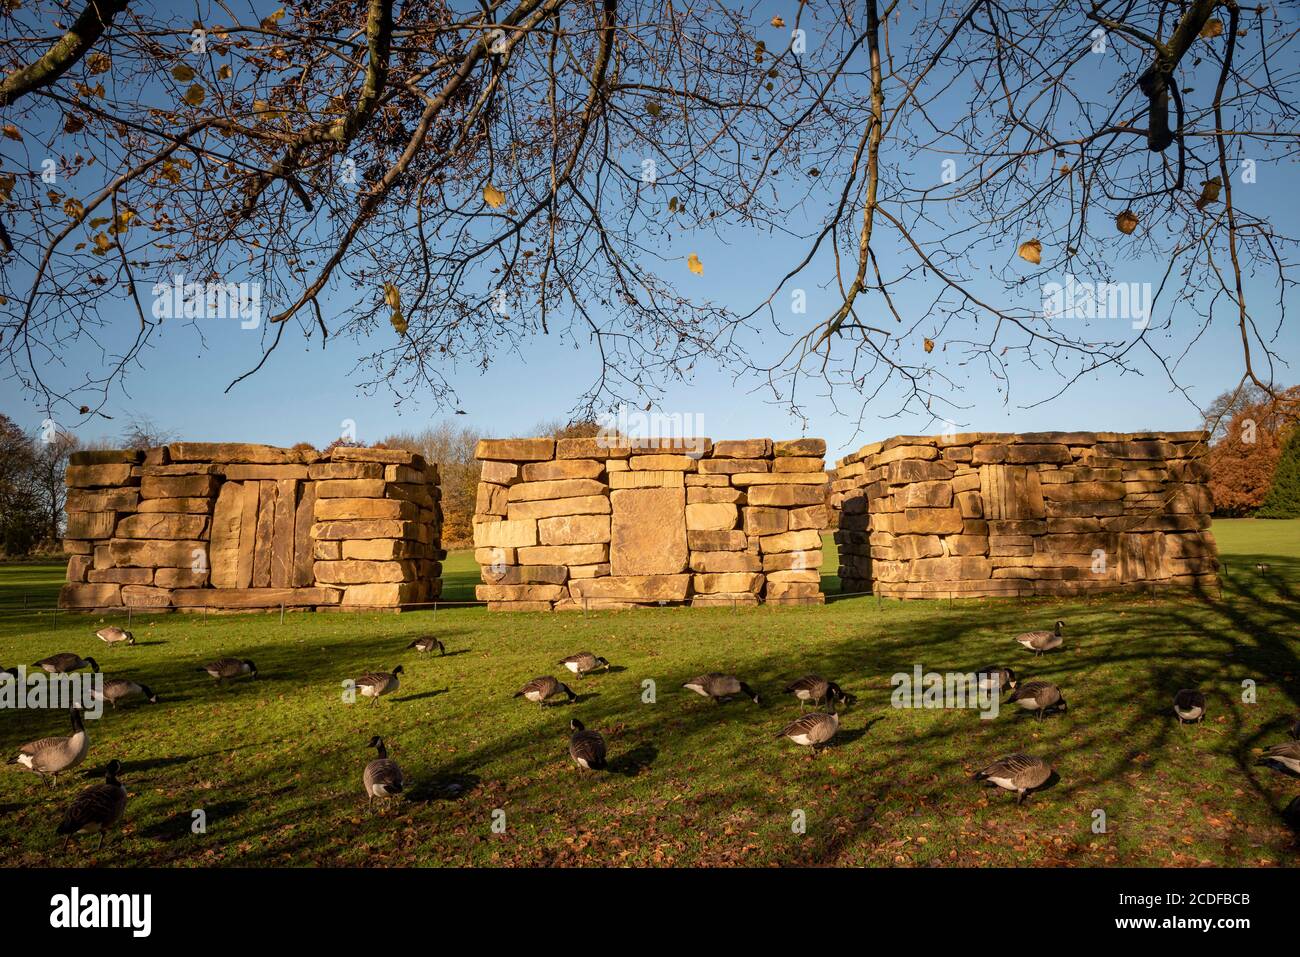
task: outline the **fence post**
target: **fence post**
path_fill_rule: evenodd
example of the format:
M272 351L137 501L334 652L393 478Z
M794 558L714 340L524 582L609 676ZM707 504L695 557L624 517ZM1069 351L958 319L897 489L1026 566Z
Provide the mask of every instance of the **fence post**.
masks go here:
M280 624L283 625L284 623L285 607L285 603L282 601L280 604Z

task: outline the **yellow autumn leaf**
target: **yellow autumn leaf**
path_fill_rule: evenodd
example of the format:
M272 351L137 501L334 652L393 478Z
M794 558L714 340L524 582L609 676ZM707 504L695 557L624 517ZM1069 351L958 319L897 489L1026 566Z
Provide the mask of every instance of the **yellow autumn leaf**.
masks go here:
M1217 18L1212 18L1206 21L1199 34L1200 38L1207 39L1217 37L1223 34L1224 30L1223 22Z
M217 73L218 78L224 80L230 79L232 77L233 73L232 69L228 63L220 67Z
M1132 234L1139 223L1139 218L1131 209L1127 209L1117 215L1116 222L1117 229L1122 233L1126 235Z
M11 123L6 123L0 130L6 138L21 142L23 138L15 124Z
M184 99L187 104L193 107L198 107L203 103L206 97L206 91L200 84L194 84L189 88L185 94Z
M383 287L385 303L393 310L400 311L401 307L401 296L400 289L394 284L390 282L385 282Z
M1042 242L1034 238L1019 245L1018 251L1018 255L1023 259L1033 264L1037 264L1041 263Z
M91 251L97 255L106 255L112 247L112 242L106 234L102 233L98 233L93 238L95 248Z
M66 215L72 219L81 219L85 214L85 210L84 206L78 199L70 197L63 202L63 209Z
M484 187L482 195L485 203L492 208L500 208L505 202L505 194L494 186L490 184Z
M778 15L771 18L771 27L779 29L785 27L785 21Z
M691 253L687 259L688 269L694 274L699 275L703 275L704 269L703 265L697 254Z
M923 348L926 353L931 353L935 346L934 341L928 338L924 338L923 343Z
M184 83L190 82L196 76L195 72L190 66L183 64L179 64L173 68L171 72L173 77L179 82Z
M93 75L97 75L105 73L111 69L112 63L111 57L107 54L101 52L91 55L87 60L87 67L89 72Z

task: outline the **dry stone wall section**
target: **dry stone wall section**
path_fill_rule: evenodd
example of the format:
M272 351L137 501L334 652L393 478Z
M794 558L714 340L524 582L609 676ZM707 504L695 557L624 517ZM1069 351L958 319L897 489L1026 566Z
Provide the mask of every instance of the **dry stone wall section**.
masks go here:
M825 444L821 439L712 441L692 439L622 445L596 438L483 440L476 449L482 468L474 520L475 555L483 578L476 595L497 610L549 610L616 608L663 604L730 605L820 603L821 530L827 522Z
M131 606L156 610L372 607L397 608L435 600L441 593L441 509L437 467L416 454L400 450L338 447L328 452L244 444L182 442L145 450L110 450L75 453L67 470L67 582L59 597L63 608L90 610Z
M1161 587L1218 588L1217 552L1209 521L1213 505L1206 484L1209 472L1203 458L1209 436L1201 432L1115 434L1111 433L1054 432L1029 434L963 434L925 437L903 436L868 445L840 461L833 493L840 501L839 553L842 590L905 598L1019 595L1064 595Z

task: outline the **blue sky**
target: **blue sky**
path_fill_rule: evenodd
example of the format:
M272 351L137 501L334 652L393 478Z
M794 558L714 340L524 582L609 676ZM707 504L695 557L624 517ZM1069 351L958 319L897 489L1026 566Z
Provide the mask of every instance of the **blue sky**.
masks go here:
M447 414L419 395L400 403L388 392L361 393L352 370L356 359L376 346L335 337L322 351L318 337L309 343L290 332L259 374L225 393L226 386L260 358L262 332L242 330L234 320L206 320L199 331L178 320L164 326L107 409L114 422L61 423L86 439L114 433L132 414L145 415L186 439L325 444L338 434L345 420L355 421L359 439L372 442L393 431L417 429ZM1109 372L1080 381L1063 396L1040 406L1034 404L1057 391L1061 381L1055 374L1026 366L1016 367L1009 400L987 375L961 367L937 349L931 357L963 390L959 401L970 408L952 417L963 430L993 431L1185 429L1199 426L1197 408L1172 388L1154 359L1139 359L1140 375ZM454 421L499 436L526 434L540 420L563 418L596 373L594 355L557 336L533 338L520 354L503 355L483 374L471 363L443 368L467 413ZM691 276L682 262L670 259L660 272L679 277L678 288L746 312L805 247L786 237L735 227L720 237L680 237L664 256L678 258L697 251L706 266L704 276ZM697 415L712 439L801 435L801 424L755 390L759 384L701 365L690 383L668 388L656 411ZM803 392L810 434L827 438L830 459L869 441L901 433L941 430L923 415L895 416L900 395L889 388L871 405L861 427L814 390ZM1192 399L1203 404L1236 383L1241 371L1238 333L1225 314L1181 362L1181 381L1192 384ZM1273 203L1296 194L1294 165L1260 162L1257 184L1237 201ZM0 380L0 410L31 429L45 417L45 409L10 380ZM808 320L826 315L835 306L820 286L832 277L826 259L799 285L809 292ZM1277 351L1291 366L1280 374L1286 385L1300 380L1300 335L1284 329ZM1253 306L1268 325L1272 284L1261 281L1247 287ZM1270 211L1282 232L1300 233L1297 211L1292 203ZM1117 266L1115 280L1150 280L1152 265L1135 262ZM760 354L780 354L785 345L772 335L751 345ZM65 356L69 366L102 361L100 355L76 350ZM110 319L125 337L133 331L132 315L125 309ZM842 393L837 404L855 410L859 397ZM903 301L904 308L922 309L923 303Z

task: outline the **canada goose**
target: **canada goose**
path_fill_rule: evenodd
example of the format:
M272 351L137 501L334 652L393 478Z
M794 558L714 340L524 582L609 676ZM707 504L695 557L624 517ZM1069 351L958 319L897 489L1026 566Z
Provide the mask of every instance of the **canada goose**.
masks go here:
M147 685L126 679L119 678L106 681L101 692L91 691L92 697L109 702L115 709L119 701L141 694L149 703L154 704L158 703L158 696Z
M606 745L602 736L598 731L587 730L581 721L573 718L570 723L571 735L569 745L569 754L577 765L586 770L600 770L606 767Z
M436 647L441 655L445 655L445 647L443 643L435 637L430 635L426 635L416 639L406 646L407 649L414 649L420 653L430 652Z
M1270 565L1266 563L1258 563L1254 566L1256 570L1261 573L1266 573L1270 571Z
M133 633L116 626L108 626L96 632L96 636L107 644L111 645L124 644L129 646L135 644L135 639Z
M400 686L400 680L398 676L404 672L403 666L398 665L389 673L378 672L366 674L356 679L355 684L357 689L362 696L371 698L373 704L382 696L396 691Z
M846 692L836 683L815 675L806 675L789 684L782 693L792 694L800 701L801 711L806 703L820 704L825 701L843 701L850 705L856 703L856 696Z
M551 676L540 676L529 681L511 697L517 698L522 696L527 700L544 706L548 700L561 694L567 695L568 702L572 702L578 697L568 686Z
M16 755L6 762L19 765L41 775L43 779L48 775L51 786L57 786L57 775L70 770L82 762L88 752L89 742L80 707L72 707L71 712L72 735L64 737L48 737L21 745Z
M1204 694L1198 690L1192 689L1181 689L1175 696L1173 702L1173 709L1179 720L1180 724L1191 722L1198 723L1203 720L1206 709L1206 699Z
M57 833L65 836L64 850L73 835L80 833L100 833L98 848L103 846L105 832L120 819L125 809L127 798L126 790L117 777L122 767L121 762L114 758L108 765L103 783L93 785L80 792L73 801L57 829Z
M992 686L996 692L1000 693L1008 688L1013 689L1017 688L1017 676L1013 669L994 665L989 665L977 671L977 676L982 686L986 683Z
M1300 717L1296 721L1292 726L1289 733L1293 740L1300 740ZM11 673L16 675L16 671L13 669L6 669Z
M372 737L367 746L377 749L377 757L366 764L363 774L363 786L370 805L375 797L383 798L397 795L403 791L403 776L400 766L393 760L388 757L386 747L382 738L376 735Z
M1062 631L1065 623L1061 620L1057 620L1053 631L1035 631L1023 633L1016 636L1015 640L1020 643L1027 649L1041 655L1043 652L1060 648L1063 643Z
M1017 805L1023 803L1030 791L1040 787L1052 776L1053 768L1043 759L1021 753L1017 753L1001 758L974 774L974 780L986 780L999 787L1017 793Z
M710 673L693 678L682 686L702 696L709 697L719 704L737 694L743 693L757 704L761 704L759 695L743 682L734 676L720 673Z
M1294 773L1300 774L1300 740L1293 740L1268 748L1264 753L1255 763L1259 765L1266 765L1274 764L1282 766Z
M1008 700L1027 710L1036 711L1040 721L1048 710L1057 709L1062 712L1068 712L1068 705L1057 686L1050 682L1042 680L1034 680L1017 685Z
M833 738L839 727L839 717L835 710L835 705L833 697L828 703L828 711L824 712L817 711L804 714L790 723L774 737L779 738L784 737L801 746L811 747L814 755L818 753L819 749Z
M38 667L51 674L61 674L71 672L89 666L94 674L101 670L94 658L88 656L84 658L71 652L63 652L48 657L34 663L33 667Z
M589 652L583 651L562 659L558 663L580 677L582 677L598 668L602 668L607 671L610 663L603 657L596 656Z
M247 675L254 680L257 676L258 671L253 661L247 659L223 658L202 666L196 670L206 673L217 680L218 684L223 684L228 680Z

